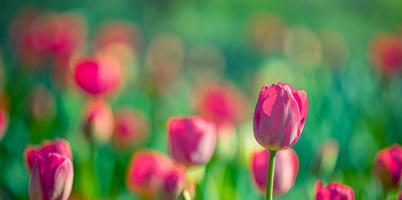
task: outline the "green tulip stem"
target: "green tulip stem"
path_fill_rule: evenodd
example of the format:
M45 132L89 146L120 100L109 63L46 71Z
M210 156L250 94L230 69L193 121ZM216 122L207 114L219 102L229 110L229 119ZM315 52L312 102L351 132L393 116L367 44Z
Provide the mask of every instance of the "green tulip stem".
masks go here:
M276 151L270 151L269 163L268 170L267 179L266 196L266 200L273 200L273 185L274 177L275 163Z

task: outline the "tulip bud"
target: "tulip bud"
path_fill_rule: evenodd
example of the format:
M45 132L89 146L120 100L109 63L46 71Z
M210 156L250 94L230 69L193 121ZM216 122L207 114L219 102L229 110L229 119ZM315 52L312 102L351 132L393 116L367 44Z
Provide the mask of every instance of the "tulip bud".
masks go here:
M25 154L25 158L28 168L31 173L31 177L30 181L29 190L30 199L37 200L68 200L72 188L73 180L73 165L71 159L71 151L68 142L62 139L49 142L45 142L40 148L32 147L27 147Z
M385 189L390 189L397 188L401 185L402 177L402 148L399 144L395 144L378 152L375 163L374 170L377 177Z
M295 182L298 171L299 165L299 161L296 153L293 149L288 149L276 152L276 158L274 176L273 190L275 195L280 195L285 193L289 191ZM264 149L263 150L257 151L252 155L251 168L254 181L258 188L261 193L265 193L267 181L267 168L269 164L269 156L270 152Z
M215 149L216 139L216 134L215 129L211 123L200 117L194 116L196 117L178 117L169 119L167 126L169 137L168 135L169 145L169 151L172 158L185 165L199 165L208 162L212 155Z
M135 154L131 160L130 165L128 169L127 182L127 187L135 193L141 197L147 199L175 199L178 195L183 185L184 181L184 174L182 168L180 168L163 155L153 151L140 151Z
M304 126L308 109L308 103L307 94L302 90L296 91L289 85L285 83L277 83L270 86L264 86L261 90L254 114L254 135L259 144L268 149L277 151L283 149L291 147L298 141Z
M354 200L354 192L352 188L348 186L340 184L341 183L333 182L331 183L325 187L323 186L321 181L318 181L316 185L315 198L315 200L335 200L339 199L346 200Z
M83 125L84 132L87 137L96 141L100 143L105 143L109 141L112 136L113 132L114 124L113 114L110 108L106 102L100 99L95 99L88 104L85 110L84 116Z
M92 95L97 96L106 94L111 92L118 88L121 81L122 77L120 62L113 56L105 54L103 54L97 57L87 58L83 58L77 61L75 65L74 76L76 82L81 89L86 92Z
M139 144L145 140L148 135L148 124L145 118L141 113L129 110L130 109L122 109L118 111L118 112L115 118L115 122L113 138L113 143L116 147L120 148L124 148Z

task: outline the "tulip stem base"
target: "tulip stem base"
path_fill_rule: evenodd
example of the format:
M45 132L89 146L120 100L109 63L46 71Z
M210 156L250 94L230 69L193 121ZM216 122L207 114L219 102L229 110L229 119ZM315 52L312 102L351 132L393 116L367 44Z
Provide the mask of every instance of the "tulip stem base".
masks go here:
M276 151L270 151L270 153L268 169L266 189L266 200L273 200L273 187L274 175L275 165Z

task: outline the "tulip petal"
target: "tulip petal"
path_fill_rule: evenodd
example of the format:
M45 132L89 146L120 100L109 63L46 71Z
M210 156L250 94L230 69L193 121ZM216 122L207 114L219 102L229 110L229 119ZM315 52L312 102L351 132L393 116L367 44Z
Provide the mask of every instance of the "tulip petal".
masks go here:
M40 200L44 199L43 196L41 187L40 174L40 168L39 164L35 164L32 169L32 174L30 179L29 192L29 196L31 200Z

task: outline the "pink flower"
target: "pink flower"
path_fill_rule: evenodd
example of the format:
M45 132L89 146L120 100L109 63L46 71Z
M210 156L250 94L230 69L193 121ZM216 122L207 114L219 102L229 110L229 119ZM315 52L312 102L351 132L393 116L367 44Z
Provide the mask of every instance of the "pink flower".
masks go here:
M323 186L321 181L318 181L316 185L315 198L315 200L354 200L354 193L352 188L348 186L340 184L341 183L333 182L331 183L325 187Z
M44 142L41 147L28 147L25 151L25 158L28 168L31 173L31 177L30 181L29 190L30 199L57 200L68 200L72 188L73 180L73 171L72 156L69 144L67 141L60 139L49 142L49 141Z
M385 75L391 75L399 72L400 74L402 71L402 37L395 34L378 34L373 40L370 45L370 49L371 59L374 65Z
M210 119L218 125L233 124L245 119L246 113L247 104L245 96L236 88L232 85L228 83L216 83L205 86L196 92L195 97L195 104L197 110L204 116Z
M254 134L258 143L268 149L277 151L278 150L291 147L298 141L304 126L308 110L308 101L307 94L302 90L296 91L289 85L285 83L277 83L270 86L266 85L262 87L255 109L254 118Z
M159 153L152 151L147 150L138 152L133 156L128 169L127 182L128 188L141 197L147 199L175 199L183 186L184 180L184 173L183 169L174 164L173 162L163 155Z
M6 109L5 110L4 106L0 106L0 142L5 134L8 124L8 117Z
M290 149L282 150L277 152L276 157L274 176L274 194L279 195L283 194L289 191L295 182L298 171L299 165L299 161L296 153L293 149L289 148ZM252 155L251 168L254 181L258 188L261 193L265 193L266 188L267 174L267 170L269 159L269 151L265 149L257 151Z
M170 154L172 157L174 159L185 165L196 165L203 164L209 161L214 151L216 142L216 134L215 129L212 124L208 121L198 116L192 117L177 117L169 119L167 126L168 131L169 149Z
M374 170L376 175L385 189L399 188L402 178L402 148L399 144L395 144L378 152L375 162Z
M114 132L113 137L113 141L116 147L120 148L121 147L129 147L136 144L139 144L145 140L148 135L148 123L142 113L135 111L127 109L120 109L117 113L115 119Z
M83 58L77 61L75 66L74 75L75 80L78 86L84 91L90 94L95 96L104 95L113 91L117 89L121 81L122 77L120 62L113 56L110 56L106 54L101 55L96 57L88 58Z
M114 122L113 114L108 104L104 100L98 99L94 99L88 104L85 110L84 115L83 126L84 132L86 136L100 143L104 143L109 141L113 134Z

